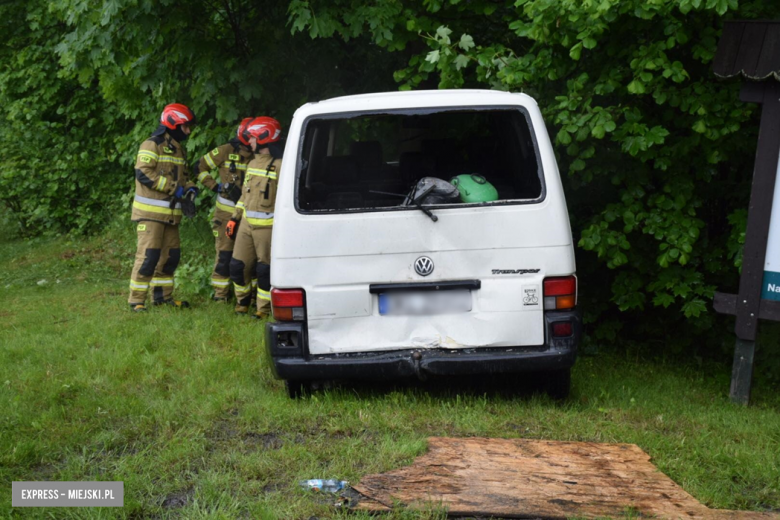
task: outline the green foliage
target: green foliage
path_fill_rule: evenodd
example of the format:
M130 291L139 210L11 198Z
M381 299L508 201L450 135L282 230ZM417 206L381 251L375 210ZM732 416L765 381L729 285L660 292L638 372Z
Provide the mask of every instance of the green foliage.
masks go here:
M743 18L770 18L780 16L780 7L756 0L585 0L520 0L503 2L432 0L393 11L394 1L375 3L374 9L385 9L387 16L377 20L357 15L359 0L343 0L316 9L318 19L327 21L330 31L346 38L365 32L377 45L409 54L408 65L394 73L401 89L481 87L528 93L538 101L550 129L567 189L573 227L578 235L578 260L586 322L604 326L593 336L615 338L615 319L678 347L691 344L691 335L709 334L712 341L723 333L708 309L715 289L734 285L741 256L751 165L756 143L757 107L738 102L738 82L718 82L710 70L724 16ZM312 24L313 2L291 2L290 19L295 30L307 30L312 37L322 36Z
M96 221L104 221L117 204L116 169L112 163L117 157L112 143L104 134L125 132L129 124L121 118L110 118L102 109L94 85L60 77L51 32L57 32L57 24L40 4L36 10L27 5L12 2L0 5L6 43L0 52L4 66L0 72L0 104L3 116L0 126L0 144L2 151L3 165L0 175L0 200L24 233L87 228ZM122 188L129 186L129 180L123 180Z
M287 127L293 111L303 103L349 92L385 90L393 86L391 74L375 73L379 68L396 65L391 61L374 59L379 49L359 43L348 49L333 40L313 42L301 35L294 37L287 26L287 7L279 2L238 0L214 3L203 0L188 2L137 0L35 0L27 3L7 2L0 5L0 18L7 44L0 49L0 135L3 163L0 173L0 200L26 235L74 230L85 232L97 230L113 216L129 215L128 200L121 198L132 190L134 156L139 144L155 129L163 105L181 101L194 109L201 123L186 144L191 160L234 135L236 125L244 116L274 115Z

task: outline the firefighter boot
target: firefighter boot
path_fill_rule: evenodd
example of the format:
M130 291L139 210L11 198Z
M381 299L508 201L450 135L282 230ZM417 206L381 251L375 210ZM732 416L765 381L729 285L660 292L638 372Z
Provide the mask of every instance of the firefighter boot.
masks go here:
M159 302L156 301L152 304L156 306L163 305L172 306L172 307L181 309L184 308L190 308L190 304L186 301L169 299Z
M251 297L253 293L252 288L252 277L256 259L254 248L251 239L251 232L248 226L242 224L238 229L238 235L236 239L236 243L230 263L230 277L233 284L237 302L235 309L235 314L248 314L250 306Z

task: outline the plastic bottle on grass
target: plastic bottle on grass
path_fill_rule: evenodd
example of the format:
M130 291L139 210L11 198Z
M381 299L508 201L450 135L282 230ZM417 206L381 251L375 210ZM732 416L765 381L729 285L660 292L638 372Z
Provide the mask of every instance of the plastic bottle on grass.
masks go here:
M343 489L348 485L348 481L341 481L334 479L309 479L300 481L299 484L304 489L331 493L335 493Z

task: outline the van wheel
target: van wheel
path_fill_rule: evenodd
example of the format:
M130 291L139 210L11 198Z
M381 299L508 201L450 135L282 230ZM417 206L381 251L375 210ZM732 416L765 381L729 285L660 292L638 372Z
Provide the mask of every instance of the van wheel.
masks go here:
M563 369L554 371L546 372L543 377L545 378L544 389L547 394L553 399L561 401L566 399L569 397L571 385L571 369Z
M305 394L309 393L311 389L311 385L309 381L295 380L285 380L285 385L289 398L294 399L298 399L302 398Z

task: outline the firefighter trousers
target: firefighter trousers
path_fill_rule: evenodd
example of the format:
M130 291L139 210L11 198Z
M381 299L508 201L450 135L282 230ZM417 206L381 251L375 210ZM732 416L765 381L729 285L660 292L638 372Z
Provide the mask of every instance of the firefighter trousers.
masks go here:
M253 227L244 221L239 226L232 258L230 265L230 278L233 283L238 306L248 306L251 300L252 292L252 276L256 274L257 282L257 312L271 314L270 299L270 263L272 227Z
M137 250L130 283L130 293L128 301L131 305L144 304L151 287L154 302L160 303L171 299L173 290L173 277L180 260L180 239L178 226L154 221L139 221L137 225Z
M215 292L214 297L226 299L230 297L230 263L232 258L234 246L234 241L228 237L225 232L229 219L220 219L212 221L212 228L215 239L215 243L216 255L214 268L211 277L211 282Z

